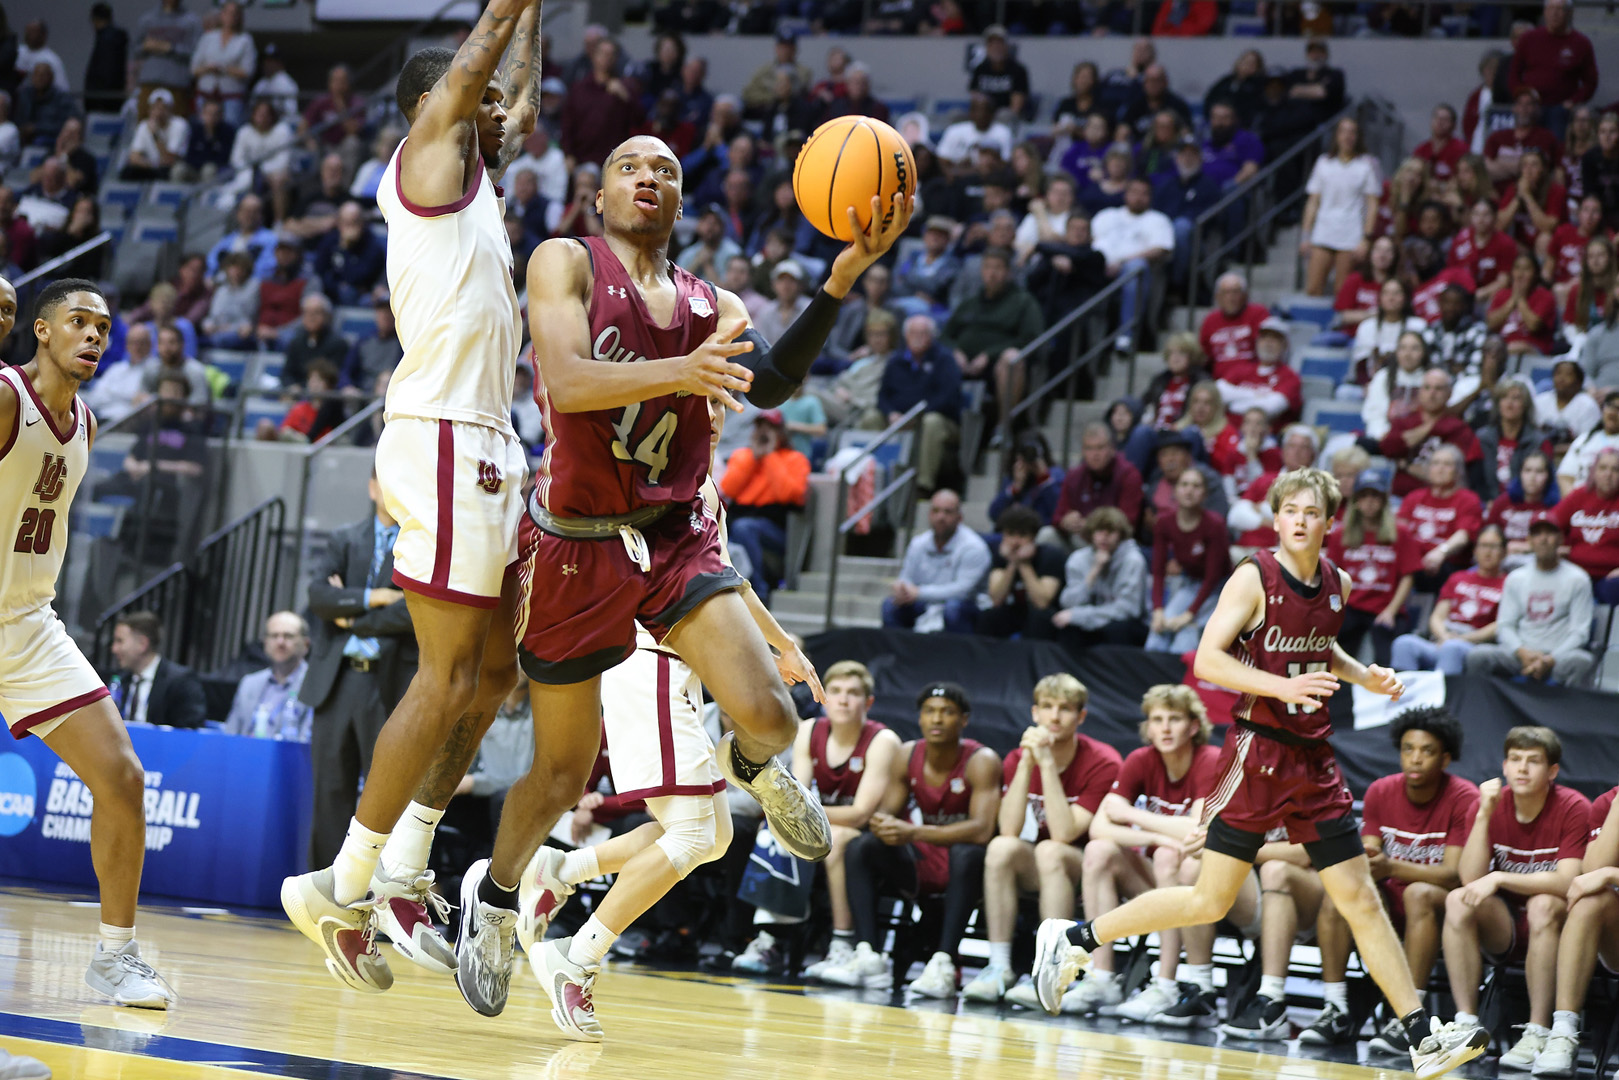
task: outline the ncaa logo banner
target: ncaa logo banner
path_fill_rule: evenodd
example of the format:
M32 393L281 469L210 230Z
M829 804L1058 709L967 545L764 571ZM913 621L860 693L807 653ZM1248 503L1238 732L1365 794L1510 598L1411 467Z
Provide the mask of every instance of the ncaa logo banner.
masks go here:
M142 883L145 892L220 904L275 907L282 877L303 872L312 799L308 745L237 737L217 732L130 727L130 739L145 768L144 812L146 857ZM0 753L0 876L92 887L96 884L89 850L94 797L81 779L37 738L26 737Z

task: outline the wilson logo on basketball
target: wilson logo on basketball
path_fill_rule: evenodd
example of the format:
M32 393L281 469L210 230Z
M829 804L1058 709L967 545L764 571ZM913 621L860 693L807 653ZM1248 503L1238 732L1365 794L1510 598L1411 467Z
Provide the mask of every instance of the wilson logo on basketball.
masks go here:
M477 486L490 495L499 495L503 482L503 477L498 467L492 462L481 459L478 463L478 473Z
M63 489L67 473L66 461L62 456L47 453L43 455L42 468L32 492L43 502L53 502L59 497Z

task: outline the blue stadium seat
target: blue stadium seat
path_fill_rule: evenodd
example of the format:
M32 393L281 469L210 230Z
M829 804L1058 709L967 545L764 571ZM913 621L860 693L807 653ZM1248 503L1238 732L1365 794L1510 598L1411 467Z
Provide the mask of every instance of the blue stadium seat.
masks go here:
M131 239L135 242L160 244L177 242L179 237L179 226L172 222L150 221L141 221L134 225Z
M1330 433L1356 433L1363 430L1363 424L1360 405L1327 400L1315 400L1306 403L1303 418L1304 422L1313 426L1325 427Z
M112 221L104 219L102 225L102 230L112 235L112 244L114 248L123 241L127 226L121 221Z
M143 192L143 185L139 183L116 181L107 181L101 185L99 200L104 212L102 217L107 218L106 211L110 208L116 208L121 216L127 217L141 201Z
M930 111L935 117L949 117L958 113L962 114L966 113L970 105L970 99L940 99L933 102Z
M234 385L240 386L245 379L248 367L255 354L247 351L219 349L203 349L199 358L205 364L213 366L226 374Z
M918 109L919 101L916 97L902 99L883 99L883 103L889 108L891 120L897 121L900 116Z
M115 535L123 508L98 501L85 504L81 507L76 507L72 522L74 532L82 534L94 539L102 539Z
M261 420L267 419L279 426L290 408L286 404L276 399L264 398L255 398L248 401L243 411L242 433L250 438Z
M147 191L145 201L148 206L162 207L175 212L179 210L194 189L194 185L160 182L151 184Z
M376 336L375 317L371 308L367 307L348 306L337 308L334 313L334 322L339 333L352 341Z
M30 170L39 166L50 153L50 147L42 146L28 146L23 149L19 162L21 167Z
M1287 312L1287 316L1290 320L1311 322L1324 329L1331 325L1336 317L1331 297L1312 297L1299 294L1293 294L1283 299L1278 307Z
M254 368L256 381L269 380L276 384L280 382L285 363L285 355L281 353L266 352L258 354L257 363Z
M1347 350L1343 350L1341 355L1337 353L1307 352L1301 356L1298 366L1300 376L1315 376L1328 378L1336 385L1342 382L1348 375L1350 364Z
M90 113L86 119L86 136L116 140L122 136L126 124L121 114L113 113Z
M91 453L91 468L110 474L121 470L126 451L122 448L104 445L98 441Z
M1530 356L1526 355L1520 359L1520 372L1527 375L1537 386L1544 380L1549 382L1559 358L1554 357Z

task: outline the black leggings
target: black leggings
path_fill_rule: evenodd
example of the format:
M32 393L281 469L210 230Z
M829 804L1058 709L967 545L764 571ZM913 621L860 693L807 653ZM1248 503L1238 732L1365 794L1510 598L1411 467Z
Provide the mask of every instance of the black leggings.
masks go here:
M880 951L880 934L877 911L878 895L886 885L889 892L914 899L918 889L916 854L912 845L889 846L872 833L864 833L851 842L845 854L846 892L856 926L857 939ZM969 919L981 900L986 846L963 843L949 846L949 877L944 899L944 916L937 950L955 957Z

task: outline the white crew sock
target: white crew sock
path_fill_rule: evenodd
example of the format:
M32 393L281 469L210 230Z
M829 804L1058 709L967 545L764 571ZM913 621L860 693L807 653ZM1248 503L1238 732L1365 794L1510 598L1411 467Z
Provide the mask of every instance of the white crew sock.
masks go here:
M1347 982L1325 982L1322 984L1325 1003L1338 1007L1340 1012L1347 1014L1348 1010Z
M593 914L571 940L567 950L569 960L586 968L598 966L618 935L609 929Z
M1086 973L1085 978L1088 981L1094 981L1101 986L1111 986L1117 977L1116 972L1093 969Z
M1454 1015L1454 1023L1463 1025L1478 1026L1478 1015L1459 1011Z
M413 880L426 870L436 827L446 811L412 801L401 816L393 832L388 838L381 855L381 863L389 878L397 880Z
M99 938L103 950L108 953L115 952L134 939L135 931L134 927L119 927L100 922L99 927Z
M989 962L991 967L999 968L1006 971L1012 971L1012 944L1008 942L1001 943L991 942L989 946Z
M559 879L570 885L577 885L601 876L597 852L594 847L586 847L567 852L558 873Z
M1183 976L1182 980L1197 986L1200 991L1209 992L1214 990L1213 963L1208 964L1184 964L1180 966L1178 973Z
M1285 1001L1285 976L1278 976L1262 975L1261 982L1258 993L1272 1001Z
M1580 1032L1579 1023L1579 1013L1575 1011L1554 1011L1553 1022L1551 1030L1553 1035L1563 1035L1577 1038Z
M355 819L351 819L347 834L332 868L334 876L334 898L338 904L348 906L366 896L370 889L370 883L383 849L389 838L387 833L373 832Z
M1178 988L1176 980L1155 977L1153 982L1156 987L1163 992L1173 997L1178 996Z

